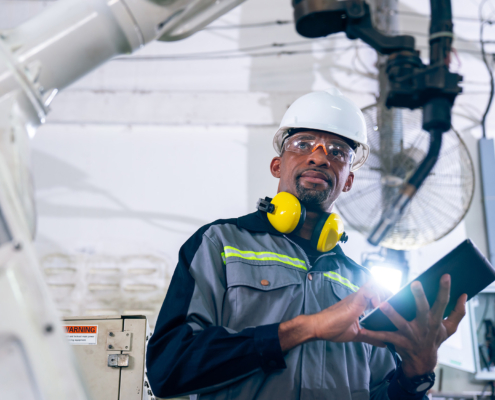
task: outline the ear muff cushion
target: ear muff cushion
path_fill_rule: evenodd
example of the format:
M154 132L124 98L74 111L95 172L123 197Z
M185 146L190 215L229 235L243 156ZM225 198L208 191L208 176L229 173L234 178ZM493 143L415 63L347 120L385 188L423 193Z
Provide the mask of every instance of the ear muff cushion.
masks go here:
M298 224L295 229L295 231L296 231L302 227L305 221L306 217L306 210L305 206L301 203L300 202L301 208L301 215Z
M339 215L334 213L331 214L325 213L319 220L313 232L311 240L313 247L314 245L319 252L328 252L336 246L340 240L344 231L344 225Z
M301 227L304 222L306 214L306 211L304 207L294 195L286 192L280 192L273 198L271 202L275 207L274 213L267 213L267 216L270 222L275 229L280 232L286 234L293 232L297 228Z
M329 213L324 213L318 221L313 231L311 238L311 244L313 248L317 249L318 244L320 237L322 231L326 221L330 215Z

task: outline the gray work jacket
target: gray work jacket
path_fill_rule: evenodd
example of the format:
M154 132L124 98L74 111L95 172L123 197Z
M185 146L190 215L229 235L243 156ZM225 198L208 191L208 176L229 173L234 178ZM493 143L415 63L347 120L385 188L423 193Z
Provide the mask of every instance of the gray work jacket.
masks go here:
M278 337L278 324L304 314L314 314L338 302L354 292L370 278L369 271L345 256L339 246L329 252L322 254L312 266L304 250L289 238L275 231L268 222L265 214L258 212L237 219L217 221L202 228L189 239L180 250L178 264L149 345L147 359L148 376L155 395L163 397L191 394L191 399L301 400L316 399L341 400L389 400L388 390L396 365L393 354L387 349L379 348L363 343L337 343L321 340L306 343L282 354ZM424 395L409 397L395 387L390 400L402 398L423 398Z

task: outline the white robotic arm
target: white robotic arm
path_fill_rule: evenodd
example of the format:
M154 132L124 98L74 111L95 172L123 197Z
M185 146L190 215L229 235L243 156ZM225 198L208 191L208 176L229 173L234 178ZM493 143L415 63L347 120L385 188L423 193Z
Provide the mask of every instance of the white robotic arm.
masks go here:
M243 0L62 0L45 12L11 31L2 33L0 37L0 97L20 86L29 100L39 122L43 122L49 106L56 93L100 65L118 55L133 52L153 40L173 41L185 38L244 1Z
M64 399L81 400L89 398L79 374L61 327L60 318L46 288L32 243L36 221L29 163L29 141L38 126L44 122L51 102L58 92L100 65L120 54L131 53L153 40L173 41L188 37L245 0L60 0L44 12L13 30L0 32L0 393L2 398L14 398L56 400Z

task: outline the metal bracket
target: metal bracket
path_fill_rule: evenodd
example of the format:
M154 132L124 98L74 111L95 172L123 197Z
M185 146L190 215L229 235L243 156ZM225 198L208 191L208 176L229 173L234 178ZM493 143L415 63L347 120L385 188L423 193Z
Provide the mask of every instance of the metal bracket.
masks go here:
M129 355L127 354L112 354L108 355L108 366L111 367L115 368L122 367L128 367L129 365Z
M107 351L131 351L131 344L132 332L125 331L123 332L117 332L109 331L107 338L106 347Z

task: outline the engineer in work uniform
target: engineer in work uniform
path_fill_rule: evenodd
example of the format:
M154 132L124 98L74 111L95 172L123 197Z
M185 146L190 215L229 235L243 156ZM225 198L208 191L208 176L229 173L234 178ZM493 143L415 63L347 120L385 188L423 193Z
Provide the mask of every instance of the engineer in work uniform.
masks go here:
M280 179L277 196L262 202L258 211L243 217L216 221L199 229L181 248L178 263L147 350L147 374L154 394L159 397L190 395L192 399L248 399L271 400L280 399L377 400L426 399L425 393L433 385L438 346L455 331L465 312L466 295L461 296L454 311L446 320L442 320L450 289L450 276L442 277L438 299L430 310L420 283L411 285L417 306L417 318L408 323L383 301L385 297L366 269L348 258L332 237L332 226L342 224L331 210L339 194L351 190L355 172L367 159L366 126L361 111L337 90L333 89L326 92L314 92L301 97L288 109L274 138L274 146L279 155L270 164L271 174ZM367 310L379 306L398 328L398 332L373 332L360 328L358 320ZM271 217L287 205L296 207L296 217L289 228L280 227ZM383 343L393 344L402 361L398 356ZM285 199L285 203L277 203L277 197Z

